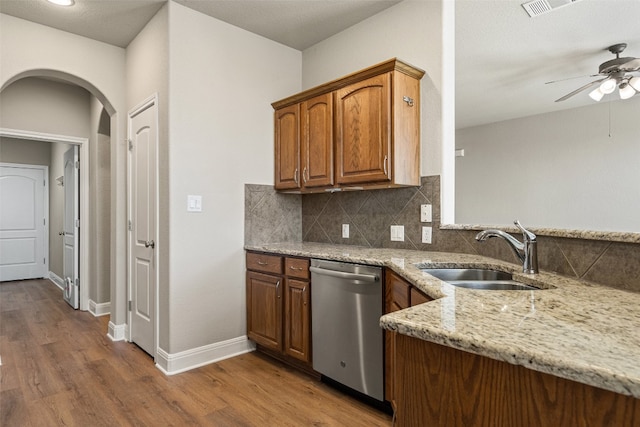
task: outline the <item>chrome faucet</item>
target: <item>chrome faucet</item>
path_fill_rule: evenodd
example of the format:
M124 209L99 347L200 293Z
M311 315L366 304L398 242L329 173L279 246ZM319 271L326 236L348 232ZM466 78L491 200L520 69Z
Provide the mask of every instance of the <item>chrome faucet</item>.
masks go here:
M525 228L517 220L513 222L523 235L523 241L522 243L509 234L501 230L495 229L490 229L479 232L476 236L477 242L482 242L491 237L500 237L507 241L513 251L523 264L523 272L529 274L538 274L537 249L537 244L536 235Z

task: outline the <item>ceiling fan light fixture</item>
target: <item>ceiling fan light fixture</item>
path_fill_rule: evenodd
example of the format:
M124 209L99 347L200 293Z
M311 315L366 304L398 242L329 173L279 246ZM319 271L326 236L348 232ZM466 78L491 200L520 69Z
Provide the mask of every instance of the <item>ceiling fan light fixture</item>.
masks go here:
M601 83L601 84L599 88L602 93L604 94L608 94L612 93L615 89L617 85L617 83L615 79L610 78L605 80Z
M620 85L619 92L620 98L624 100L624 99L628 99L635 95L636 91L632 86L626 83L624 83Z
M604 94L600 89L599 87L589 93L589 95L594 101L598 102L603 98Z
M636 77L638 76L631 78L629 81L629 85L635 89L636 91L640 92L640 77Z
M61 6L71 6L75 4L75 1L73 0L47 0L51 3L54 4Z

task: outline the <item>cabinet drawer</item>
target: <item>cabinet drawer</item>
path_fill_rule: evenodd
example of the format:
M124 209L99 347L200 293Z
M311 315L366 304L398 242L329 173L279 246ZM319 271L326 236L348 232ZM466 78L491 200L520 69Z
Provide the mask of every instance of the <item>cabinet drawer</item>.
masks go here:
M387 291L386 289L387 297L387 308L388 312L406 308L410 306L410 293L411 285L388 269L387 271L386 283Z
M309 279L309 259L295 258L285 258L285 270L284 274L288 276L303 279Z
M275 255L270 255L247 252L246 265L247 269L251 270L258 271L275 274L282 274L282 261L283 257Z

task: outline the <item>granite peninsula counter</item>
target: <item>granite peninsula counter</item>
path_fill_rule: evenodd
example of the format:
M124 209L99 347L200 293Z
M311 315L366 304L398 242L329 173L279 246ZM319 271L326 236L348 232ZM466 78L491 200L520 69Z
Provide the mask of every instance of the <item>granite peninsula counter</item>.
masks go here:
M475 255L390 249L378 249L353 246L310 243L247 244L246 250L383 266L389 268L435 299L430 302L385 315L381 318L380 325L385 329L394 330L402 334L484 356L630 396L640 399L640 293L628 292L575 280L544 272L534 276L522 275L518 265ZM423 267L469 267L494 269L511 272L516 280L536 286L553 288L535 291L480 291L455 287L420 271L416 264Z

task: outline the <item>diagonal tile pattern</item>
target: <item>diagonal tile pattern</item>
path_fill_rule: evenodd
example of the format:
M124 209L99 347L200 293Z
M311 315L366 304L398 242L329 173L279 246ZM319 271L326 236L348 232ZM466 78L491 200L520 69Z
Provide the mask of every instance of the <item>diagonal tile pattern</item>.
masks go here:
M478 254L515 263L520 263L506 244L495 239L480 244L474 240L477 232L468 230L440 230L440 176L422 177L420 187L380 190L314 194L300 196L276 193L271 186L247 185L245 191L245 243L269 243L281 241L303 241L382 248L396 248L429 251ZM544 270L609 286L632 291L640 292L640 244L614 243L607 241L539 236L539 266ZM433 211L433 223L420 223L420 204L432 203ZM390 241L390 225L405 225L405 242ZM421 244L421 226L432 226L432 244ZM350 224L350 238L342 239L342 224Z

